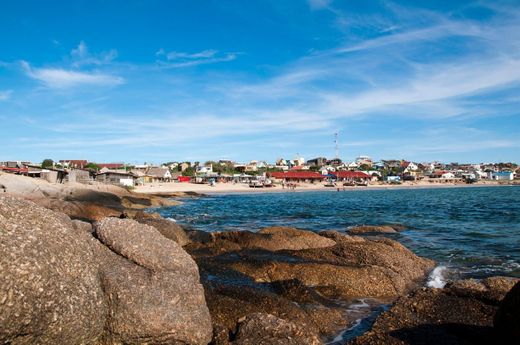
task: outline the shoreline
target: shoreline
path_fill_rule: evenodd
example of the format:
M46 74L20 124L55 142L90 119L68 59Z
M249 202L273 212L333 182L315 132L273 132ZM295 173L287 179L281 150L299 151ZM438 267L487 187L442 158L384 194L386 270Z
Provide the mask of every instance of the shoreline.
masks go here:
M132 193L145 195L150 194L159 195L173 193L196 193L209 195L230 194L246 194L269 193L295 193L325 191L334 192L338 192L337 187L326 187L322 185L306 184L302 184L295 189L282 188L278 186L267 188L251 188L246 184L217 184L215 187L205 184L179 183L177 182L168 182L135 187ZM514 183L485 182L485 183L464 184L458 183L405 183L398 185L384 185L376 184L365 187L344 187L340 186L340 192L354 191L387 190L434 189L444 188L499 187L519 186L520 184Z

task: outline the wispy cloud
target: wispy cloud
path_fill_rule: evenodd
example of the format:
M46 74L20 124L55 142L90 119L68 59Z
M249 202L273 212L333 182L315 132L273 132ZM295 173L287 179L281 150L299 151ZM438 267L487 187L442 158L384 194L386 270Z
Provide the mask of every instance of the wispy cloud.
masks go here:
M4 91L0 91L0 101L6 101L10 99L12 94L12 90L2 90Z
M191 53L174 51L168 52L161 48L155 55L160 59L156 62L163 68L177 68L186 67L209 64L221 62L225 62L234 60L238 57L239 53L234 52L222 53L216 50L204 50L199 52Z
M331 134L339 130L344 136L342 151L349 155L363 153L414 159L479 151L484 146L490 150L514 151L518 143L509 127L518 127L518 121L510 121L520 108L520 11L496 12L480 21L468 14L403 9L387 2L375 19L363 12L349 14L339 1L309 1L311 9L325 12L306 14L330 20L344 20L347 26L335 31L332 24L327 29L336 33L323 50L309 49L307 53L288 54L282 59L272 59L249 52L251 58L240 64L221 64L204 68L204 73L182 68L236 60L239 54L215 49L177 51L159 50L149 63L115 64L116 50L93 54L83 41L58 63L44 65L22 62L26 75L50 88L63 89L75 86L115 86L126 82L120 75L134 82L125 87L88 98L75 98L72 93L55 92L58 98L49 99L48 93L34 92L35 104L42 99L50 108L45 110L34 109L36 119L51 114L53 119L30 124L35 128L50 134L35 145L33 141L19 142L22 147L56 151L64 147L80 151L85 147L97 152L114 147L128 157L146 158L149 154L168 155L173 144L195 160L197 154L240 151L260 152L264 159L285 153L322 154L333 151ZM490 123L507 129L483 131Z
M118 55L117 50L111 49L110 51L97 53L91 53L88 47L84 41L80 41L80 42L76 48L72 49L70 54L72 61L72 65L75 67L79 67L87 65L105 65L111 63Z
M84 72L72 70L68 70L59 68L32 68L27 61L22 61L21 64L27 76L40 82L50 88L63 89L63 88L83 86L116 86L124 83L126 81L121 77L99 72Z
M308 3L311 9L316 10L323 9L329 7L332 2L332 0L307 0Z

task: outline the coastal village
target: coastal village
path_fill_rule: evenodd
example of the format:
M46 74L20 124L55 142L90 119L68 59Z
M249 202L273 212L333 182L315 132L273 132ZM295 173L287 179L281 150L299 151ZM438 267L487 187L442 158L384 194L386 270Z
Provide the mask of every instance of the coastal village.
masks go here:
M520 179L520 167L514 163L485 163L471 164L428 162L421 163L400 159L373 161L370 157L362 155L350 162L335 158L319 157L307 160L302 157L291 159L278 159L272 163L254 160L247 163L239 163L226 159L203 162L168 162L158 165L149 164L103 163L79 159L45 160L39 163L22 161L0 161L0 171L43 179L52 183L97 183L116 185L132 188L140 186L147 186L159 183L183 183L215 185L220 184L245 184L252 188L266 188L270 187L293 188L305 185L332 187L349 187L375 185L462 183L475 183L489 181L498 181L504 183L514 183Z

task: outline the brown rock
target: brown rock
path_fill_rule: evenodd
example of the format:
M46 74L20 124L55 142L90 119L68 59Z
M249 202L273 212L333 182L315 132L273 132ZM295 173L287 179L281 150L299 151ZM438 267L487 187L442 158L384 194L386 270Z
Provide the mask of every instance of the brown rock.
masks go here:
M91 223L86 222L79 220L72 220L73 227L78 230L83 231L89 233L93 233L93 228Z
M267 229L259 234L241 232L206 234L209 238L201 236L193 236L193 242L185 247L197 261L203 277L207 301L215 328L226 328L231 335L236 332L238 320L255 313L267 313L292 323L310 332L316 337L333 337L353 321L346 313L349 302L358 297L394 298L422 281L433 266L433 261L420 258L398 243L388 239L346 236L336 232L311 233L312 242L305 244L297 239L305 249L284 249L293 237L308 238L299 230ZM316 240L316 236L325 239L327 244L335 243L331 246L314 248L313 243L326 243Z
M126 219L106 219L96 224L96 233L111 249L80 227L85 225L76 221L72 222L66 215L54 212L23 200L0 195L0 326L0 343L69 344L207 344L211 339L211 322L196 264L178 244L163 237L155 228Z
M190 242L188 236L182 227L174 222L167 219L159 218L146 218L138 217L134 219L142 224L150 225L157 229L163 236L177 243L181 246L184 246Z
M190 272L176 271L151 272L144 268L124 261L118 263L112 268L107 268L102 271L102 277L103 287L106 294L111 312L108 316L106 342L110 344L141 344L145 343L156 344L207 344L211 339L212 326L209 313L206 305L202 286Z
M270 235L265 246L260 248L276 251L277 250L298 250L314 248L324 248L336 245L334 241L323 237L314 232L287 227L269 227L261 230L257 233L264 235Z
M322 344L319 338L299 326L270 314L260 313L256 313L246 317L246 318L240 325L237 337L234 344L239 345L315 345Z
M479 299L492 304L498 304L511 289L518 279L513 278L496 276L487 278L481 280L473 279L458 280L447 284L446 287L452 293L462 297L467 297Z
M498 302L486 296L497 296L501 294L502 284L506 284L502 278L492 278L482 282L473 280L457 282L443 289L430 289L422 288L407 296L400 297L391 309L379 316L371 330L365 334L351 342L356 345L379 344L483 344L498 343L492 327L493 323L493 318L498 306Z
M258 282L271 282L295 279L309 286L316 286L319 291L347 299L357 296L381 298L394 297L403 293L407 290L416 282L423 279L425 275L433 266L433 262L429 260L420 258L397 242L389 239L366 239L339 235L336 245L332 247L297 251L279 251L275 256L264 252L245 251L239 258L234 258L233 254L227 255L223 254L211 261L218 265L223 265L251 277Z
M398 232L395 228L389 225L374 226L368 225L362 225L358 226L355 226L348 229L348 233L353 235L369 233L393 234Z
M520 281L518 281L510 291L506 295L502 301L498 309L494 319L494 324L498 337L504 341L513 344L520 342Z
M88 202L74 201L67 201L59 199L43 197L43 198L34 199L34 202L43 207L66 214L71 218L90 222L93 221L97 221L107 217L118 217L124 209L120 207L117 208L109 207Z
M192 276L198 276L198 271L196 265L188 254L176 243L172 241L166 241L166 238L157 230L153 227L128 219L106 218L101 221L94 224L98 238L115 252L140 265L154 271L170 270L171 271L181 271ZM153 251L148 249L153 247Z
M218 232L211 233L212 241L211 245L205 244L202 248L220 253L231 251L237 251L245 249L263 249L271 251L288 250L299 250L311 248L325 248L335 245L334 241L319 235L311 231L299 230L294 228L282 227L265 228L257 233L246 231Z
M96 261L90 247L87 233L75 229L70 221L64 221L65 216L38 206L30 202L0 194L0 323L1 327L0 343L75 344L85 344L92 343L102 335L105 322L105 316L108 311L103 295L103 291L98 277Z

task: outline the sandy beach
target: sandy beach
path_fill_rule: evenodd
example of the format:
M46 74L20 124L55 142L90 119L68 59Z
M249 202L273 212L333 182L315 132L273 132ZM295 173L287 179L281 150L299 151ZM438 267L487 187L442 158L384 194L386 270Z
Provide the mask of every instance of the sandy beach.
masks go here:
M248 184L240 183L218 183L213 186L206 184L185 183L171 182L164 182L162 183L153 183L135 187L134 192L145 194L165 194L172 193L193 192L205 194L251 193L295 192L312 191L337 191L337 187L325 187L323 183L300 183L295 189L283 188L280 184L269 188L250 188ZM474 184L458 183L446 183L422 181L416 182L405 182L401 184L388 184L376 183L370 184L366 187L362 186L348 187L339 186L340 191L358 191L367 190L386 189L435 188L474 187L497 186L506 186L512 184L503 182L491 181L482 181Z

